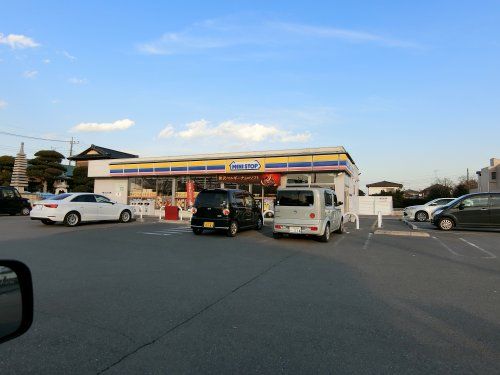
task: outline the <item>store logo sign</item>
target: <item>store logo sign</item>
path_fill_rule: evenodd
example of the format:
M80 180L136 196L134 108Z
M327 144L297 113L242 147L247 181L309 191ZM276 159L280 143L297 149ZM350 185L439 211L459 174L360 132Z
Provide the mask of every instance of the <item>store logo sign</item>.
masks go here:
M248 161L242 162L232 161L229 165L230 172L231 171L256 171L260 170L261 166L261 165L258 160L254 160L252 161Z

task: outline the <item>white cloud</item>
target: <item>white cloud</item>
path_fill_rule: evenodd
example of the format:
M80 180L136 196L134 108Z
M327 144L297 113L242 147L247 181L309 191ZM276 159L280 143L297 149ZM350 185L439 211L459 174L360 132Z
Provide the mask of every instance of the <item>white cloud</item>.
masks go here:
M59 104L61 101L59 99L55 98L56 99L52 99L50 102L55 105L55 104Z
M51 60L49 59L43 59L42 62L46 64L50 64L51 62Z
M175 133L175 132L174 128L170 125L168 125L163 129L162 129L158 135L158 138L168 138L172 137Z
M5 36L0 32L0 44L8 45L12 49L21 49L38 47L40 44L36 42L31 38L23 35L15 34L9 34Z
M240 17L234 16L203 21L189 25L183 29L166 32L158 38L147 42L138 44L137 48L140 52L152 55L166 55L199 53L210 50L249 45L263 49L267 48L271 51L275 51L277 47L300 48L306 43L317 40L323 40L323 43L330 43L335 40L344 42L362 44L374 44L386 47L411 48L420 48L417 44L377 33L352 29L282 22L267 21L254 17Z
M0 109L6 108L8 104L6 101L0 99Z
M186 124L185 129L177 132L169 125L158 134L159 138L171 137L175 136L185 140L189 140L197 138L233 141L248 143L269 142L298 143L303 143L311 140L311 134L308 132L296 133L286 130L281 129L273 125L268 125L256 123L240 123L232 121L224 121L212 127L208 121L203 119Z
M23 77L28 79L32 79L36 77L38 75L38 71L34 70L29 70L24 72L23 73Z
M81 123L77 125L70 130L73 132L105 132L118 131L125 130L133 126L135 122L129 119L123 119L110 123Z
M282 23L271 23L276 28L291 33L307 37L333 39L337 39L357 43L375 43L391 47L414 48L419 47L414 43L400 40L388 37L375 33L371 33L363 31L339 28L331 27L314 26L304 24Z
M84 78L81 78L73 77L68 79L68 82L75 85L83 85L88 83L88 80Z
M60 52L61 54L69 60L72 61L76 61L77 59L76 57L67 52L67 51L64 50Z

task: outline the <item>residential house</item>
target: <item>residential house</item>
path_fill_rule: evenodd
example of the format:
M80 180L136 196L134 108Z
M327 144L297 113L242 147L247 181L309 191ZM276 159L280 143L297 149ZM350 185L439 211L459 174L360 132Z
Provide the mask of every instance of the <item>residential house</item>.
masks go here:
M500 158L490 158L490 165L481 169L480 171L476 172L478 179L478 189L471 189L471 192L500 192Z
M368 189L368 195L376 195L381 193L384 192L388 193L389 192L394 192L403 188L402 184L386 181L384 181L386 180L378 182L365 185Z
M90 147L80 153L80 154L69 157L68 159L76 162L77 167L83 166L87 166L89 161L93 160L114 159L121 159L138 158L138 155L136 155L98 146L92 144Z

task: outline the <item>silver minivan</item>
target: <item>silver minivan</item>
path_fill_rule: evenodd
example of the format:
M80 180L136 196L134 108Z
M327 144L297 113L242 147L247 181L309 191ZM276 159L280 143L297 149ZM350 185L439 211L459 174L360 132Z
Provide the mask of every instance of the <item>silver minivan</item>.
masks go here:
M277 194L274 214L273 237L277 239L282 237L283 234L300 234L317 236L320 241L324 242L328 242L332 232L343 233L343 219L340 207L343 203L337 201L335 191L325 188L301 187L279 188Z

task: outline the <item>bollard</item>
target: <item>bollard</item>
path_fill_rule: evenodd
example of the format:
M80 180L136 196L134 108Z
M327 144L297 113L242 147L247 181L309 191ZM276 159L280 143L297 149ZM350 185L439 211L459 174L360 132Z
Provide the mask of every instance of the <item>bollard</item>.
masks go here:
M162 217L162 212L164 212L165 208L165 206L162 206L160 207L159 218L158 218L160 222Z
M137 210L138 208L139 214L139 220L142 221L143 221L142 208L141 206L136 206Z
M382 216L381 211L378 211L378 218L377 222L378 228L381 228L382 226Z

